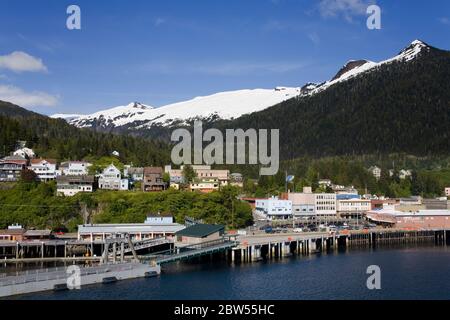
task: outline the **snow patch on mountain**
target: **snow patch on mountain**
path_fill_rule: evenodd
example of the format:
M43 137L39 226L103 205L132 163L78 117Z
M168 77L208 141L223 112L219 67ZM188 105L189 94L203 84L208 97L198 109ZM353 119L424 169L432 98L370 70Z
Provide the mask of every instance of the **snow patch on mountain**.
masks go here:
M223 92L194 98L190 100L171 104L156 108L136 102L127 105L104 110L88 115L55 115L51 116L65 119L70 123L78 127L90 127L94 126L109 127L118 127L127 126L138 129L151 127L156 124L167 126L187 122L193 119L209 119L213 118L230 119L237 118L245 114L260 111L292 98L297 97L305 97L319 93L336 84L378 69L383 65L395 62L408 62L414 59L424 51L431 48L421 40L414 40L411 44L394 57L384 61L376 62L365 60L352 60L346 63L332 79L321 84L309 83L300 88L284 87L277 87L273 89L251 89Z
M310 91L308 95L312 95L325 90L331 86L338 83L345 81L365 73L376 70L383 65L395 62L408 62L414 59L425 50L429 50L430 48L427 44L419 40L414 40L409 46L404 49L397 55L392 58L377 63L372 61L364 60L357 60L359 61L352 60L347 63L338 73L332 80L326 82L315 89Z
M83 117L86 115L76 114L54 114L50 116L50 118L59 119L63 119L69 122L72 120L79 119L77 118Z
M278 87L274 89L263 89L241 90L217 93L212 95L197 97L190 100L155 108L138 103L132 103L126 106L121 106L97 112L91 115L84 116L74 119L68 122L79 127L89 127L95 124L105 127L112 126L118 127L135 123L141 128L150 127L155 124L169 125L180 121L185 122L191 119L217 117L223 119L229 119L236 118L244 114L259 111L294 97L300 95L300 88Z
M116 126L120 127L136 120L140 118L145 118L145 115L150 111L155 109L150 106L137 102L133 102L124 106L120 106L96 112L90 115L81 116L81 117L70 120L69 123L76 125L78 127L90 127L95 122L100 124L103 126Z

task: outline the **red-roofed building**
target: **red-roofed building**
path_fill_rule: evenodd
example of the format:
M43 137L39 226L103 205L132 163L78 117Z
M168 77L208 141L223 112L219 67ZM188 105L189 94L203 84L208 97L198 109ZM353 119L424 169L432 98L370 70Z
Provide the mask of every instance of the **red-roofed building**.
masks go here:
M56 164L56 160L50 159L34 159L30 160L30 165L27 169L34 171L36 174L39 180L45 182L50 181L55 179L57 175Z
M0 160L0 182L13 182L19 180L22 172L25 168L28 163L27 159L20 156L9 156Z

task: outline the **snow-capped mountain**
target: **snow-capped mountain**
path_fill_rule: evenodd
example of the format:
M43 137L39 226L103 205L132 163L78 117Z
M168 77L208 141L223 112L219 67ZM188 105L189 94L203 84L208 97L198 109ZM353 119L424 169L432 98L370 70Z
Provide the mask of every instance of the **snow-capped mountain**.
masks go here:
M177 123L183 123L195 118L210 119L214 118L229 119L236 118L244 114L262 110L279 103L297 96L300 94L300 88L277 87L273 89L263 89L241 90L217 93L209 96L197 97L193 99L164 106L155 108L135 102L127 105L100 111L93 114L76 117L67 121L78 127L114 127L131 126L138 129L150 127L155 124L159 124L168 126ZM67 118L60 115L54 115L53 117Z
M49 117L53 118L58 119L58 118L63 119L69 122L72 120L77 119L84 116L85 115L77 114L54 114Z
M133 122L145 118L149 111L154 110L153 107L136 102L132 102L124 106L120 106L96 112L90 115L81 115L77 117L72 117L72 115L62 117L59 115L53 115L52 118L64 118L70 123L75 125L78 127L90 127L96 124L105 127L119 127Z
M124 127L136 129L142 129L149 128L156 124L167 126L188 122L193 119L233 119L249 113L260 111L292 98L304 97L317 94L334 85L376 70L386 64L397 62L408 62L413 60L426 50L430 50L430 46L419 40L415 40L397 55L387 60L379 62L364 60L352 60L345 64L331 80L319 84L308 83L299 88L285 87L277 87L273 89L264 89L242 90L223 92L201 97L156 108L136 102L126 105L100 111L90 115L53 115L52 117L61 118L78 127L117 128Z
M306 94L312 95L327 89L331 86L336 84L366 73L367 72L376 71L380 67L387 64L397 62L407 62L411 61L425 51L430 50L430 47L425 43L419 40L414 40L409 46L404 49L397 55L389 59L377 63L372 61L364 60L351 60L344 65L339 71L334 78L313 88L311 88Z

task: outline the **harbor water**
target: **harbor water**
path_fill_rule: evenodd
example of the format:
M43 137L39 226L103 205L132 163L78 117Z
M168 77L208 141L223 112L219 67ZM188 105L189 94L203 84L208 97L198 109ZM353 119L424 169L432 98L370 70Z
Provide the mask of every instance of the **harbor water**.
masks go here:
M193 300L202 299L283 299L294 300L324 299L328 300L341 299L450 299L450 274L447 269L450 264L450 247L442 246L418 246L416 247L397 247L370 249L353 249L342 252L323 253L306 256L295 256L278 260L238 264L215 260L204 259L200 261L188 263L177 263L163 267L163 272L160 277L136 279L118 282L110 285L93 285L82 289L59 292L45 292L13 297L11 299L136 299L164 300L181 299ZM372 265L380 266L381 272L381 290L368 290L367 285L367 268Z

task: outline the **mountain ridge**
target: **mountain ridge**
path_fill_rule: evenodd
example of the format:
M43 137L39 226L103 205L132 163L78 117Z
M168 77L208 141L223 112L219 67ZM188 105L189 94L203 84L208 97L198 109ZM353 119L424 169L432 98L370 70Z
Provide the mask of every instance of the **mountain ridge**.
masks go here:
M352 75L345 81L323 84L317 89L320 93L312 94L284 102L265 110L241 117L233 121L223 121L218 129L231 128L280 129L280 158L293 159L307 155L317 157L347 155L403 153L419 156L450 154L450 52L431 47L422 42L414 41L412 45L402 50L398 56L381 62L375 65L365 63L350 70L346 75Z
M137 102L133 102L125 106L119 106L103 110L87 115L66 115L58 114L51 116L55 118L63 118L75 126L85 128L110 129L126 128L128 130L146 130L156 125L166 127L185 125L196 118L210 121L235 119L244 115L261 111L290 99L300 97L317 94L336 84L373 70L387 63L400 62L409 62L419 55L424 49L428 50L431 46L420 40L415 40L394 57L377 63L367 60L351 60L344 65L331 80L319 84L308 83L301 87L277 87L273 89L245 89L215 93L207 96L201 96L188 100L170 104L156 108Z

